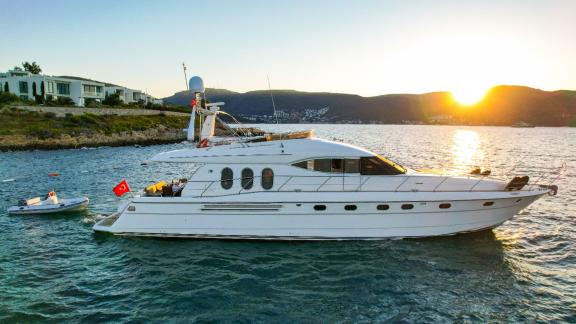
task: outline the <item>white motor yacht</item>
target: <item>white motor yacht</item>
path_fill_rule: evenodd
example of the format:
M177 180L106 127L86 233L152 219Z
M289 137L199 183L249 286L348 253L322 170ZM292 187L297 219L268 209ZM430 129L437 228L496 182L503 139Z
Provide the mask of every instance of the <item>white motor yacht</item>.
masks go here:
M153 162L192 164L197 166L188 178L157 189L153 186L120 206L118 211L95 224L94 230L119 235L196 238L293 240L355 240L436 236L491 229L504 223L543 195L556 194L557 186L529 183L528 177L515 177L509 181L500 180L481 173L458 176L449 176L413 171L373 152L351 145L315 138L312 132L281 134L241 138L218 143L213 135L219 109L222 103L202 105L203 83L197 76L189 83L196 95L188 136L192 141L194 133L193 127L196 113L205 118L201 132L201 145L195 145L185 149L161 153L151 158Z

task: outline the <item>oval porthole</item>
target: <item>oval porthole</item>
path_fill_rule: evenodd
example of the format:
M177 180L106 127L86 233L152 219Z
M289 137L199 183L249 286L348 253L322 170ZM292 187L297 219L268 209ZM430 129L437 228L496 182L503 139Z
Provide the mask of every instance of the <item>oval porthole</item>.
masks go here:
M451 208L451 204L449 203L443 203L439 205L439 208L442 209L447 209Z
M483 206L487 206L485 207L490 206L491 206L495 203L491 201L486 201L488 202L484 202Z
M263 189L268 190L272 188L273 186L274 173L273 173L272 169L268 168L266 168L262 170L262 172L261 185Z
M243 189L247 190L252 188L254 175L252 169L248 168L246 168L241 171L241 185Z
M404 204L400 207L404 210L408 210L413 209L414 205L412 204Z
M345 205L345 210L348 211L353 211L357 209L357 206L355 205Z
M318 211L322 211L326 210L326 206L324 205L315 205L314 208L314 210Z
M221 174L221 184L222 188L227 190L231 188L233 185L233 172L231 168L225 167L227 168L222 169Z
M389 209L389 205L385 204L380 204L378 205L377 206L377 210L378 210L382 211L387 210Z

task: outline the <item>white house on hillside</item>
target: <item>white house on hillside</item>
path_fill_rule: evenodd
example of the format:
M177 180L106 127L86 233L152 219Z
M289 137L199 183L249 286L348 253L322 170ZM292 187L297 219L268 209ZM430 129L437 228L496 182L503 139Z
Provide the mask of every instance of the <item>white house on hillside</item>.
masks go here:
M125 87L108 84L82 78L72 77L60 77L41 75L35 75L25 71L11 70L6 73L0 73L0 92L9 92L27 100L33 100L38 96L46 99L50 96L54 99L61 97L66 97L71 99L77 106L81 107L85 106L87 102L93 100L97 102L102 102L106 96L115 93L119 93L121 101L125 103L140 102L146 103L154 101L154 98L138 90L129 89Z
M162 99L157 99L139 90L130 89L125 87L110 84L106 84L105 91L106 96L114 94L118 94L121 101L127 104L135 102L141 102L144 104L152 103L155 104L162 104Z
M114 94L118 94L119 96L120 101L124 103L128 103L130 102L126 97L126 93L128 89L125 87L115 85L107 84L105 87L105 96L113 95Z
M92 81L42 75L35 75L25 71L19 71L11 70L6 73L0 74L0 85L1 91L6 91L14 94L25 100L33 100L38 96L45 99L50 96L55 99L62 97L70 98L77 106L84 106L86 101L93 100L100 102L104 99L104 84L99 82Z

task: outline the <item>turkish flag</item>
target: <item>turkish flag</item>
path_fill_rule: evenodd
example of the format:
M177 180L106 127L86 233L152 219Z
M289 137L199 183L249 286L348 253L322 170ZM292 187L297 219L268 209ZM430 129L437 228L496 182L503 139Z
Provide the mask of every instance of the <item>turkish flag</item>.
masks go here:
M129 192L130 192L130 188L126 180L122 180L118 185L113 188L113 192L117 195L115 196L121 196L126 193Z
M195 107L197 102L195 98L190 102L190 106L192 107Z

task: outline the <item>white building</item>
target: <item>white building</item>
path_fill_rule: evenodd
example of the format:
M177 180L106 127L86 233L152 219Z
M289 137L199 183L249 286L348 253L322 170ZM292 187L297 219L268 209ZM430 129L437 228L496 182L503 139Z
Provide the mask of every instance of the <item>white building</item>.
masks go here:
M124 103L128 103L130 102L126 97L126 93L128 89L124 87L110 84L105 85L105 96L109 96L114 94L118 94L119 96L120 101Z
M88 101L93 100L100 102L104 99L104 84L99 82L87 80L83 80L65 77L58 77L42 75L35 75L25 71L19 71L11 70L6 73L0 74L0 83L1 91L6 91L14 94L25 100L35 100L38 96L45 100L49 98L56 99L60 97L65 97L69 98L78 106L84 106Z
M9 92L14 94L25 100L35 100L38 96L45 100L51 98L55 100L61 97L65 97L69 98L74 102L76 106L83 107L90 101L102 102L106 96L114 93L118 93L122 102L127 104L140 102L146 105L148 102L155 103L155 98L141 91L111 84L107 84L92 80L75 77L60 77L32 74L26 71L11 70L6 73L0 73L0 92Z
M111 84L106 84L105 91L106 96L114 94L118 94L121 101L126 104L135 103L141 103L146 104L150 103L157 104L162 104L162 100L154 98L154 97L139 90L130 89L125 87L120 86Z

